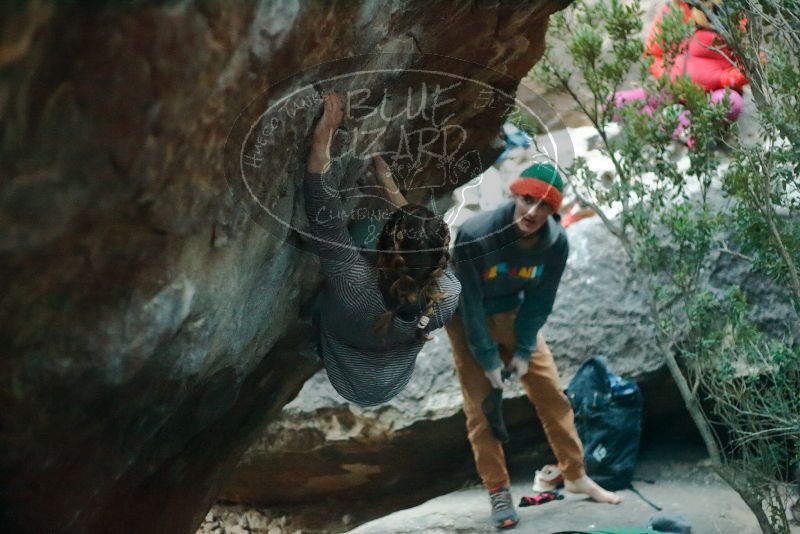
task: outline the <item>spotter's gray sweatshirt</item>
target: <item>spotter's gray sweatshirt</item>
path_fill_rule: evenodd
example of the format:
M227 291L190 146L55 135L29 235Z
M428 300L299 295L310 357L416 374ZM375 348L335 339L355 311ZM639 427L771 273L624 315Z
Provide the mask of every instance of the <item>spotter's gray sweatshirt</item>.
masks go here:
M465 221L459 230L453 249L453 267L462 287L458 312L462 318L472 352L481 367L489 372L502 366L497 346L488 332L485 316L518 308L514 328L518 345L513 356L527 360L536 349L536 337L551 312L569 251L567 236L557 217L550 216L540 231L538 242L529 248L523 247L513 217L515 206L513 201L493 210L479 214Z

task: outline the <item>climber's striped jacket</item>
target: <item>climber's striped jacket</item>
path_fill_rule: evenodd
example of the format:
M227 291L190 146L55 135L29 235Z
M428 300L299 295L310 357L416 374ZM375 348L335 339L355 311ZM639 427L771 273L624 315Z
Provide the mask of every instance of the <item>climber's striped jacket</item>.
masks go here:
M345 399L364 406L376 405L387 401L398 394L410 380L417 356L423 345L417 338L416 332L419 315L405 321L396 315L386 337L382 338L373 331L376 320L388 310L378 285L378 271L353 245L347 226L348 218L336 215L344 212L338 193L338 188L331 173L319 174L307 173L304 184L309 230L314 240L326 278L320 310L320 347L321 357L332 385ZM457 307L461 283L448 269L437 283L446 296L435 307L426 331L440 328L449 320Z

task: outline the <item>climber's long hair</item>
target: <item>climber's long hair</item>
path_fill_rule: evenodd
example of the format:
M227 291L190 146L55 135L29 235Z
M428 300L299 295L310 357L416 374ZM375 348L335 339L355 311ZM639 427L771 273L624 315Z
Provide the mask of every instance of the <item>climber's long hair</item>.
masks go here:
M442 218L435 215L426 207L416 204L407 204L394 212L385 224L378 241L376 262L379 272L379 287L390 309L377 320L374 329L381 337L386 335L398 309L416 307L420 316L426 316L430 318L435 304L446 295L438 289L437 281L445 271L450 257L448 251L450 237L449 228ZM422 326L417 328L417 338L422 341L430 340Z

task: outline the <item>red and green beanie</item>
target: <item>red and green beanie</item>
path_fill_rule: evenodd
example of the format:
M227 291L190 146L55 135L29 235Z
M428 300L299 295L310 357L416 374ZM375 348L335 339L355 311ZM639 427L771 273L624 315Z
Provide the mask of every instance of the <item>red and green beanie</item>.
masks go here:
M562 178L554 166L548 163L535 163L524 170L516 180L510 186L511 192L518 195L526 195L543 200L557 213L560 209L563 197L563 182Z

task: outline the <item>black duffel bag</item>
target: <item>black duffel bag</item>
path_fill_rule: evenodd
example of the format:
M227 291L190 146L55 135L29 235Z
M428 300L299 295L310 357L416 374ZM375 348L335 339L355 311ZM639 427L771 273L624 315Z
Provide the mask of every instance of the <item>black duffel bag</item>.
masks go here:
M638 457L642 425L643 397L637 385L633 382L624 379L609 370L605 357L595 356L584 362L566 390L575 414L575 423L584 448L585 467L588 475L604 488L612 491L630 487Z

